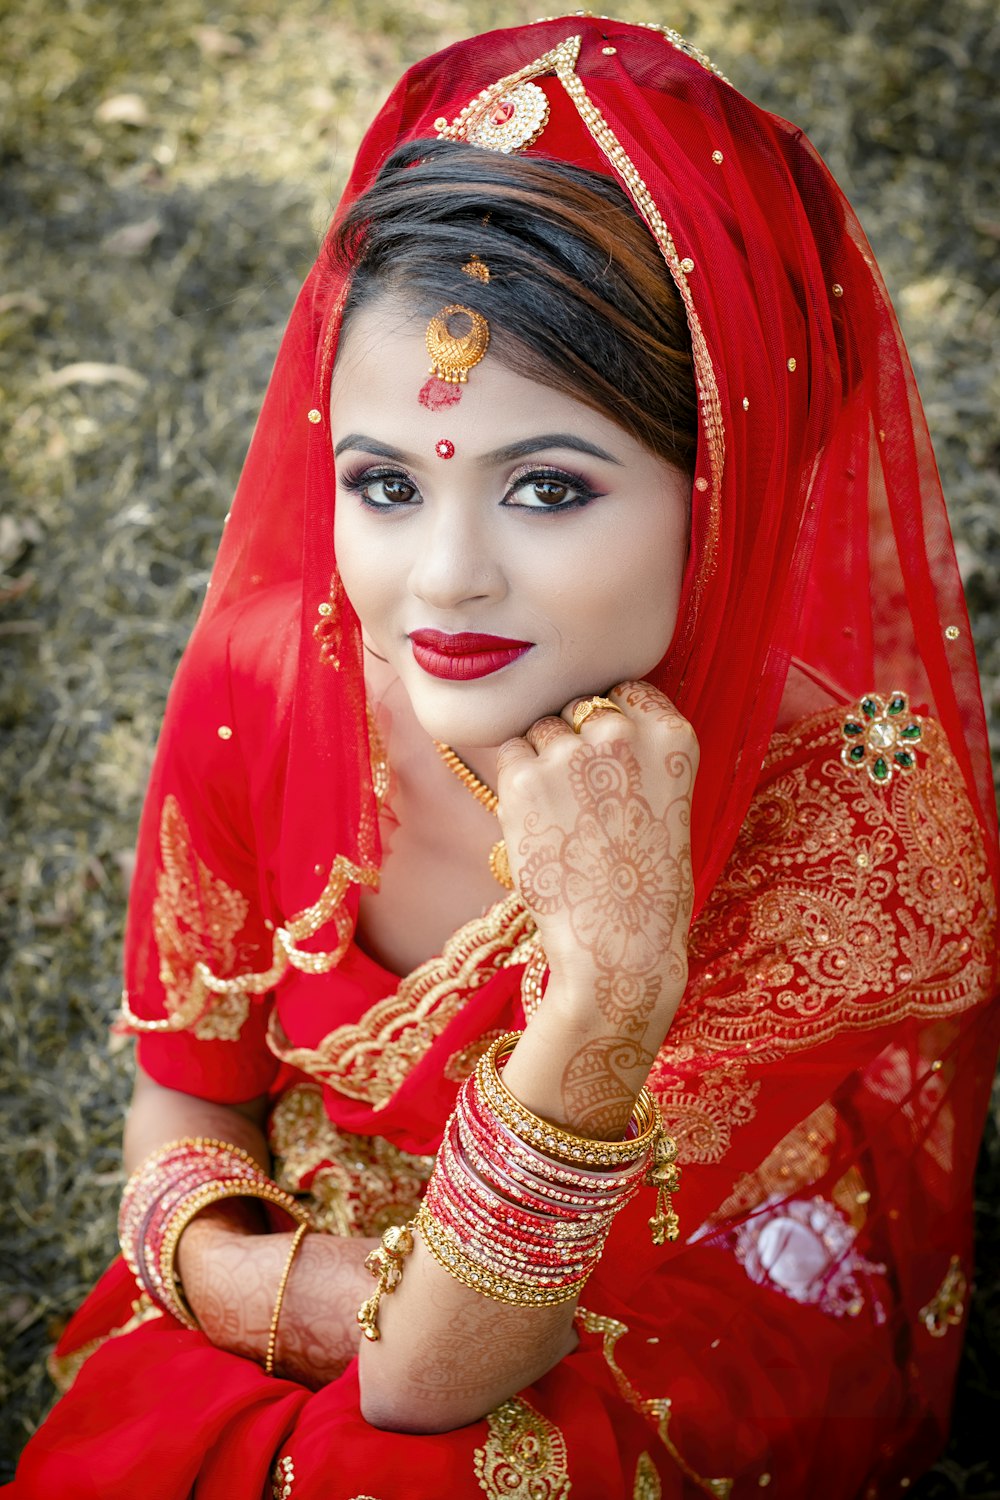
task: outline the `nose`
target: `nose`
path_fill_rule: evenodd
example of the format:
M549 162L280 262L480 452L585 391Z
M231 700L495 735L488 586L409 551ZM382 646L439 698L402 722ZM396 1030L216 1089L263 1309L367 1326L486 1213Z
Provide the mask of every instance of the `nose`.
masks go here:
M422 532L409 575L409 587L414 596L436 609L452 609L469 602L495 601L503 597L507 588L505 570L498 549L497 539L476 506L458 504L438 507Z

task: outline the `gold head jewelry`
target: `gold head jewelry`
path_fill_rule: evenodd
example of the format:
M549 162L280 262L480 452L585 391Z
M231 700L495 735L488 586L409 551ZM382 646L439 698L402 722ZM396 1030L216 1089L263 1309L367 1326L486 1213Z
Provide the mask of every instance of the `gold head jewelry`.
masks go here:
M608 698L601 696L594 696L577 704L571 715L571 726L574 732L579 734L584 723L591 715L600 710L611 711L624 716L621 708Z
M430 373L448 384L466 383L469 370L481 361L487 350L490 339L489 325L485 317L469 308L458 304L452 304L442 309L428 324L425 336L426 347L431 360ZM450 330L449 320L461 315L471 321L467 332L457 335Z
M477 254L473 253L468 261L462 265L461 269L464 274L487 285L491 278L490 270L487 264L481 260Z
M461 783L488 812L497 815L499 800L496 792L480 779L464 761L445 743L436 740L432 743L445 764ZM493 845L489 857L489 868L496 881L506 890L513 890L513 881L505 841L501 839Z

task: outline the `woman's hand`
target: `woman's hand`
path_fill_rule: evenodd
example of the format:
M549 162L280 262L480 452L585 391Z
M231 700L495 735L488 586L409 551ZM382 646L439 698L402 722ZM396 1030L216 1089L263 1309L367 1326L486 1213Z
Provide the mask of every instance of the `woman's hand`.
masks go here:
M279 1282L291 1248L292 1233L252 1233L239 1215L231 1215L226 1209L205 1211L194 1219L180 1239L178 1262L185 1297L209 1340L216 1346L263 1363ZM378 1242L371 1239L346 1239L312 1232L304 1237L290 1272L280 1314L276 1352L276 1371L317 1389L339 1375L357 1352L360 1333L355 1311L371 1290L371 1277L362 1264L365 1256Z
M538 720L525 735L502 746L497 766L501 819L514 879L537 924L552 975L543 1010L558 1005L561 1026L588 1037L563 1078L563 1113L597 1134L619 1122L623 1100L609 1110L603 1081L610 1077L642 1080L681 1000L687 976L687 942L693 894L690 848L690 807L699 751L693 729L662 694L645 682L627 682L607 695L623 711L598 710L586 719L577 735L570 726L576 699L557 716Z

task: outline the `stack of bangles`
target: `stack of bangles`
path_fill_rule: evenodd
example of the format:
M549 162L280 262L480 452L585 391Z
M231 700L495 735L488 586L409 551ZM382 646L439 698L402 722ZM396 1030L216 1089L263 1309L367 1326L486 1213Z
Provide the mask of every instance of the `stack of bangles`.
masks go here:
M199 1137L173 1141L150 1155L131 1176L124 1190L117 1228L123 1256L140 1289L187 1328L196 1330L199 1324L185 1300L175 1264L178 1244L185 1228L205 1207L232 1198L252 1198L282 1212L298 1227L280 1284L269 1337L265 1365L272 1373L278 1316L292 1260L313 1220L308 1212L292 1195L281 1189L248 1153L230 1143Z
M500 1074L521 1033L509 1033L492 1044L462 1087L446 1129L425 1197L411 1226L390 1230L365 1262L378 1284L374 1295L360 1309L357 1317L367 1339L378 1340L378 1299L399 1285L404 1261L412 1249L414 1227L437 1263L459 1281L494 1300L520 1306L540 1307L567 1302L578 1294L600 1258L612 1221L646 1181L658 1189L657 1209L650 1221L654 1244L677 1238L678 1224L669 1195L679 1187L676 1144L663 1133L657 1104L646 1089L640 1091L624 1141L589 1140L572 1134L530 1113L507 1089Z

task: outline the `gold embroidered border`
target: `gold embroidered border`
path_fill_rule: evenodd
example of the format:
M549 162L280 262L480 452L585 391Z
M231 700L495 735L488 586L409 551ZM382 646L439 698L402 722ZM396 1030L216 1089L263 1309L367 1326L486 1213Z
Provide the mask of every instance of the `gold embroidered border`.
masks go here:
M441 955L431 958L400 983L396 992L371 1006L357 1022L334 1029L313 1048L293 1046L285 1034L275 1010L270 1019L268 1045L279 1059L324 1082L346 1095L382 1107L469 998L469 994L486 983L499 970L522 962L521 945L535 933L534 923L517 895L511 894L480 917L460 928L446 944Z
M616 1359L616 1348L620 1339L630 1331L628 1325L621 1321L578 1306L574 1318L587 1332L602 1336L604 1357L621 1395L632 1409L654 1425L660 1439L671 1458L686 1478L704 1493L718 1500L728 1500L735 1482L730 1478L706 1478L700 1475L686 1462L668 1434L671 1415L671 1401L669 1397L642 1397L626 1376Z
M565 12L558 15L536 18L531 24L543 24L579 16L597 19L615 24L635 27L662 35L672 47L697 62L705 69L727 83L731 82L722 71L709 57L705 52L687 40L674 29L658 23L639 21L633 21L589 11Z
M188 992L166 1018L147 1021L133 1013L126 991L122 997L120 1029L142 1033L174 1032L196 1026L217 995L227 1000L265 994L276 986L290 967L308 974L326 974L339 963L351 940L354 927L343 901L348 888L353 883L376 887L379 878L377 869L359 867L343 856L336 856L325 887L318 900L273 932L271 966L265 971L253 971L226 978L219 977L202 959L195 963ZM329 951L309 952L297 946L312 937L330 921L334 922L337 934L337 945Z

